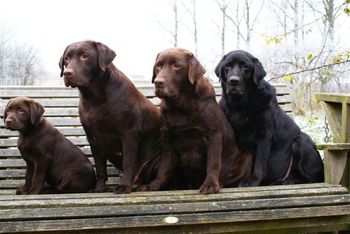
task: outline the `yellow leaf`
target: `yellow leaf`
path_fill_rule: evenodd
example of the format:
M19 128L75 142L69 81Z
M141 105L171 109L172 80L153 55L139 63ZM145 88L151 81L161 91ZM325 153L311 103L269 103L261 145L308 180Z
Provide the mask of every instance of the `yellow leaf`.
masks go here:
M307 56L307 60L309 60L313 59L314 55L313 57L313 54L308 54Z
M273 39L269 38L267 40L266 38L266 43L267 45L271 45L273 43Z
M282 40L282 38L275 38L275 41L274 39L275 44L280 44Z
M314 95L311 100L313 103L318 104L319 102L319 101Z
M341 61L341 57L339 56L334 56L333 59L333 63L340 63Z
M291 75L287 75L283 77L284 79L285 80L290 82L294 80L294 77Z

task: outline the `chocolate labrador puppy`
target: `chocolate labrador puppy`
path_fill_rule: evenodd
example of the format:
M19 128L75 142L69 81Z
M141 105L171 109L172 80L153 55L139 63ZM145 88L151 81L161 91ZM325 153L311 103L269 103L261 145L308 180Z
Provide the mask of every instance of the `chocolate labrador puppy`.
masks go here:
M162 114L144 95L140 93L126 76L111 63L117 54L103 43L92 41L81 41L67 46L60 61L61 75L64 79L65 85L78 88L80 92L79 114L81 122L86 133L96 163L97 183L95 191L100 192L108 190L106 186L107 175L106 170L106 161L109 160L115 167L123 172L120 184L114 189L114 193L130 193L134 187L140 184L147 183L155 176L157 166L162 150L160 142L160 129L163 124Z
M19 131L18 147L27 166L24 186L17 187L17 194L29 194L50 193L54 192L61 193L77 193L86 192L94 188L96 180L93 166L81 150L67 139L43 117L44 109L42 105L32 99L20 97L9 100L5 110L4 117L5 127L10 130ZM52 188L44 188L44 182L52 186Z
M203 77L205 70L192 53L183 49L176 48L166 50L157 55L152 81L155 85L155 93L161 100L160 108L167 124L163 130L163 142L165 149L157 178L147 186L149 190L157 190L165 185L174 181L184 188L199 189L201 194L207 194L218 193L221 187L237 186L240 181L249 178L251 172L252 162L250 154L246 153L241 153L236 144L233 131L216 101L214 89L207 79Z
M252 186L278 184L288 184L322 182L324 179L323 170L323 162L314 144L309 136L301 131L294 121L280 108L277 101L275 88L263 79L266 73L262 65L259 60L249 53L241 50L237 50L229 53L223 57L216 67L215 72L221 81L222 91L223 89L220 105L236 133L238 145L242 150L249 152L254 156L254 167L251 177L240 184L242 186Z

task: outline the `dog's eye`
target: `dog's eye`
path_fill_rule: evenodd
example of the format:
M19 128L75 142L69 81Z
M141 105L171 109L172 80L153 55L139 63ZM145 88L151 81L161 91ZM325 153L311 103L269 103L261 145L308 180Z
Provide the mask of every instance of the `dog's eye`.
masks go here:
M86 59L90 56L87 54L82 54L81 57L82 59Z
M161 64L156 64L155 66L156 70L161 70L162 67Z
M242 65L242 69L247 70L249 69L248 65L244 64Z
M23 108L19 108L16 110L20 113L24 113L25 111Z
M172 66L176 69L179 69L181 67L178 63L174 63Z
M64 59L65 61L69 61L69 57L67 56L65 56Z

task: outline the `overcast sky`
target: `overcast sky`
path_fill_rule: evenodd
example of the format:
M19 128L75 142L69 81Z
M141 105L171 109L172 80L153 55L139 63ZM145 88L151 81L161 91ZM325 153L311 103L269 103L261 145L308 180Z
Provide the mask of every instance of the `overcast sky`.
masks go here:
M171 28L173 17L168 0L58 0L0 0L0 24L5 25L10 29L16 40L23 42L28 42L38 49L46 70L51 74L59 75L58 62L61 55L68 44L81 40L90 39L103 42L115 51L117 56L113 63L128 76L143 76L150 79L153 63L157 53L172 46L171 38L164 28ZM201 50L199 54L200 60L205 64L215 64L220 58L220 39L218 31L213 21L220 23L220 11L213 0L197 0L199 22L199 42ZM193 50L193 44L190 34L187 29L187 33L180 34L179 46ZM256 35L269 29L269 19L264 16L260 20L265 26L256 31ZM254 45L256 50L263 50L266 46L263 38ZM228 44L226 50L236 49L233 44ZM186 26L180 25L182 31L186 31ZM345 38L350 38L348 29ZM343 42L350 44L348 39ZM212 70L213 66L207 69Z
M58 61L66 46L73 42L87 39L91 39L105 43L117 53L114 63L123 70L127 69L126 73L137 74L141 74L147 70L151 71L153 61L150 61L150 55L155 54L160 50L168 46L162 39L155 37L158 29L150 10L155 6L152 1L144 1L130 0L126 1L100 0L96 1L88 0L62 0L58 1L36 0L9 0L5 1L1 0L0 18L17 38L20 41L29 41L34 47L38 48L47 70L52 71L56 69L58 75ZM135 72L132 71L134 66Z

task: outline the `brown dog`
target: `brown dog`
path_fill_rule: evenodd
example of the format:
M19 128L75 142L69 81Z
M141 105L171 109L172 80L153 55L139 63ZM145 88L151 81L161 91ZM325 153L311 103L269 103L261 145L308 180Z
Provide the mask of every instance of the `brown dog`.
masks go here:
M33 194L53 192L64 193L75 193L86 192L94 188L96 180L93 166L83 153L72 143L68 140L42 116L44 112L43 106L39 103L31 99L23 97L17 97L9 101L5 110L4 117L5 127L10 130L15 130L19 131L18 147L24 160L25 160L27 165L24 186L17 187L17 194ZM53 187L49 189L44 189L44 183L46 182Z
M108 190L105 183L107 179L106 164L107 159L123 172L121 183L115 188L114 193L130 193L135 184L147 183L156 175L156 169L161 153L160 132L163 122L161 112L144 95L140 93L125 75L111 63L115 57L115 52L102 43L91 41L81 41L70 45L66 48L60 62L61 74L64 78L65 86L78 87L80 94L79 112L80 119L86 133L96 163L97 183L95 191L100 192Z
M221 186L226 187L237 186L240 181L250 176L252 164L251 155L241 153L236 145L233 131L215 99L215 91L207 79L203 77L205 70L190 51L175 48L163 51L157 57L154 67L154 71L152 80L155 84L155 94L161 98L161 110L165 118L166 124L163 134L166 155L162 159L159 172L157 178L147 186L149 190L156 190L175 180L177 184L184 185L188 188L200 188L200 193L207 194L219 192Z

